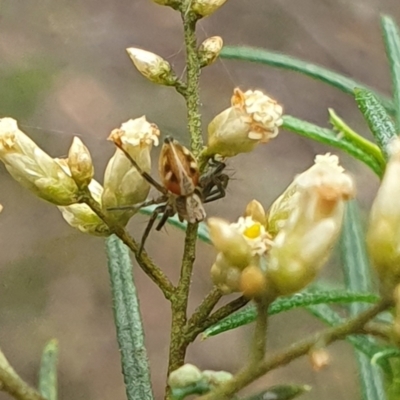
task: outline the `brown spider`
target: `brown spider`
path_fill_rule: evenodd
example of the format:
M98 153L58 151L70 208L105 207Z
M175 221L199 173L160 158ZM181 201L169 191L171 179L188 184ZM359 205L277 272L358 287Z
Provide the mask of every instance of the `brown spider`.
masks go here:
M229 178L223 171L226 167L225 163L213 160L210 162L209 169L206 173L200 176L197 162L192 153L185 147L171 137L167 137L164 141L159 160L159 172L162 184L153 179L151 175L141 169L134 159L127 152L119 142L114 144L123 151L126 156L142 176L162 194L158 198L149 200L137 205L131 206L111 208L108 210L136 209L152 205L159 204L154 210L142 237L139 252L139 256L143 248L146 240L158 216L162 213L160 220L156 226L156 230L160 231L168 219L176 214L181 222L185 220L190 223L197 223L202 221L207 217L202 203L211 202L224 197Z

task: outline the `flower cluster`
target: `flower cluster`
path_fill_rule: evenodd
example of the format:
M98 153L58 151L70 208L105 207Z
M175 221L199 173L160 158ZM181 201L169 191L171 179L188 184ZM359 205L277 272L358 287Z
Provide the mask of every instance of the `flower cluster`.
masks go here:
M326 260L339 233L343 219L345 202L354 196L354 184L350 176L338 165L338 157L329 154L322 156L317 156L314 165L303 173L297 176L285 192L273 203L267 216L259 202L252 201L248 206L243 217L231 224L215 218L209 220L210 235L218 254L211 270L213 281L225 293L240 291L245 295L252 298L267 295L286 295L300 290L313 280Z

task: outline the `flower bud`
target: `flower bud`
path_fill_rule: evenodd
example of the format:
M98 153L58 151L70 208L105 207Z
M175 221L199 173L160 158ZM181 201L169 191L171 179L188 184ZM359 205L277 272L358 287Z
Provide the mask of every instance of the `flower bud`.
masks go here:
M233 375L231 373L224 371L223 371L204 370L202 373L203 379L204 377L209 386L214 387L216 387L232 379Z
M223 254L228 262L234 266L241 268L246 267L250 261L251 253L250 248L241 234L228 223L220 218L209 218L208 223L211 240L217 250Z
M56 161L41 149L26 135L19 129L15 120L11 118L0 119L0 160L4 163L6 168L12 177L39 197L57 205L69 205L78 202L79 192L78 187L72 178L65 173Z
M208 126L208 147L206 151L208 155L218 154L224 157L231 157L241 153L251 152L259 143L265 143L278 135L278 128L282 123L282 107L274 100L265 95L260 91L253 91L249 90L243 93L240 89L236 88L231 101L232 106L215 117Z
M217 36L213 36L203 41L198 50L198 55L201 67L208 66L215 62L219 55L222 49L223 45L223 41L221 37Z
M220 8L227 0L192 0L192 10L202 17L206 17L212 14Z
M219 253L217 257L216 261L211 268L211 278L215 286L219 288L223 294L228 294L240 291L240 287L241 269L237 267L230 265L224 257L222 253Z
M3 207L0 203L0 214L3 210Z
M247 204L246 209L244 215L244 217L251 217L252 220L259 223L264 226L266 225L266 214L264 209L262 205L256 200L252 200L251 202Z
M240 279L240 290L246 298L252 299L255 298L260 298L267 293L267 281L265 273L257 266L252 265L247 267L242 271Z
M88 186L92 180L94 175L94 169L90 153L88 149L78 137L74 137L73 141L68 154L68 164L72 177L76 183L80 188L84 188Z
M328 351L324 348L315 348L317 349L312 349L309 354L310 359L312 367L313 367L314 371L319 371L329 365L330 360L330 356Z
M135 66L142 75L154 83L159 84L170 86L175 84L176 80L176 76L173 72L170 64L165 60L161 57L151 52L137 48L128 48L127 50L128 54L133 62Z
M317 156L315 165L304 173L298 176L288 190L296 192L291 194L290 208L286 208L287 217L275 238L269 254L269 259L267 276L271 281L278 293L282 295L290 294L300 290L313 280L328 257L340 231L343 219L345 202L354 195L353 181L338 164L338 158L328 154L324 156ZM282 197L277 200L282 201Z
M367 238L368 249L374 266L378 273L383 291L390 293L396 284L400 283L400 200L400 138L396 137L391 143L389 147L389 151L390 155L382 181L371 209Z
M108 208L117 208L123 206L131 206L143 202L147 197L150 189L150 185L142 176L121 149L117 148L115 153L108 163L104 177L104 191L102 195L102 202L103 210L107 211ZM120 129L113 130L110 135L109 140L116 142L124 148L144 172L150 173L151 169L151 161L150 154L153 144L157 146L160 132L157 126L148 122L144 116L133 120L132 119L122 124ZM130 210L120 211L116 210L108 213L117 222L125 225L136 210Z
M197 383L203 379L203 375L199 368L191 364L185 364L173 372L171 372L168 378L168 384L171 389L184 388Z
M62 214L63 217L70 226L79 230L79 231L97 236L108 236L112 233L107 225L99 218L97 214L90 209L90 207L85 204L74 204L69 206L59 206L58 208ZM102 186L97 181L93 180L89 184L88 188L92 196L97 202L101 202L101 197L103 190Z

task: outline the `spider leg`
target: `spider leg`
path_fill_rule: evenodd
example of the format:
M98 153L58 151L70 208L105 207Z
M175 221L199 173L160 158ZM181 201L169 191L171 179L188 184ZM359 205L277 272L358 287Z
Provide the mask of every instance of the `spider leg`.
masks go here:
M152 214L144 232L141 241L138 253L138 256L140 256L142 251L144 247L144 245L157 218L160 213L165 211L166 205L164 204L155 208L155 209Z
M206 203L210 202L215 201L224 197L225 197L226 193L226 189L229 181L229 177L225 174L221 174L212 184L212 186L203 192L204 200L203 202Z
M155 199L150 199L143 202L132 205L117 206L113 207L107 208L107 211L112 211L131 210L135 210L156 204L161 204L159 203L165 202L166 199L165 196L161 196Z
M166 207L166 208L163 215L160 220L156 228L157 231L160 231L167 221L169 217L172 217L175 213L175 211L171 208L173 207Z
M130 155L122 146L121 144L117 143L113 143L122 151L132 164L143 177L145 179L159 191L165 195L168 193L167 189L154 179L151 175L144 171L142 169Z

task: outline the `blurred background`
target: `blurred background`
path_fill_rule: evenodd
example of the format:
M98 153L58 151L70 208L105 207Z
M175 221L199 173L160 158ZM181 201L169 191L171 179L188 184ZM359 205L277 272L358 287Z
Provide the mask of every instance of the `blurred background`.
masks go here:
M183 41L180 17L175 12L146 0L95 1L39 0L35 1L3 0L0 4L0 117L8 116L17 119L21 128L52 156L66 155L73 136L79 135L92 152L97 179L101 181L105 166L114 149L106 139L110 131L126 120L144 115L159 126L163 134L171 134L188 145L184 101L174 90L149 83L135 69L125 51L126 47L137 46L162 55L181 73L184 65ZM41 348L52 337L58 338L61 347L59 373L60 399L124 399L125 395L114 329L103 239L82 234L66 225L56 207L36 198L11 179L0 165L0 203L5 206L0 218L0 345L14 367L32 384L36 383ZM199 22L199 40L215 35L222 36L226 44L256 46L292 55L331 68L390 95L390 79L379 24L380 13L390 14L400 22L399 0L230 0L218 13ZM205 127L212 117L227 107L234 87L261 89L284 105L286 113L327 127L327 108L331 107L361 134L369 135L352 98L301 75L254 64L222 60L202 72L202 110ZM283 131L273 142L230 160L228 170L232 177L226 199L206 206L208 214L233 219L239 216L248 202L256 197L266 208L293 179L294 175L309 167L317 153L333 150ZM322 372L313 372L306 358L271 373L252 386L254 390L274 384L289 382L313 385L313 391L304 399L358 399L356 370L351 347L344 342L331 347L331 366ZM135 276L140 295L156 397L161 400L164 389L170 318L169 306L158 290L142 272L135 267ZM187 360L205 369L238 370L246 357L251 328L246 328L191 345ZM275 350L323 326L303 311L271 317L269 347ZM160 233L152 232L147 244L148 251L175 282L182 252L183 234L170 227ZM199 244L190 308L194 309L211 287L209 272L215 254L205 245ZM342 164L356 177L360 204L367 213L377 187L377 179L368 168L340 153ZM138 216L130 222L129 229L137 239L146 227L146 218ZM324 271L327 278L340 279L338 258ZM10 398L1 392L0 400Z

